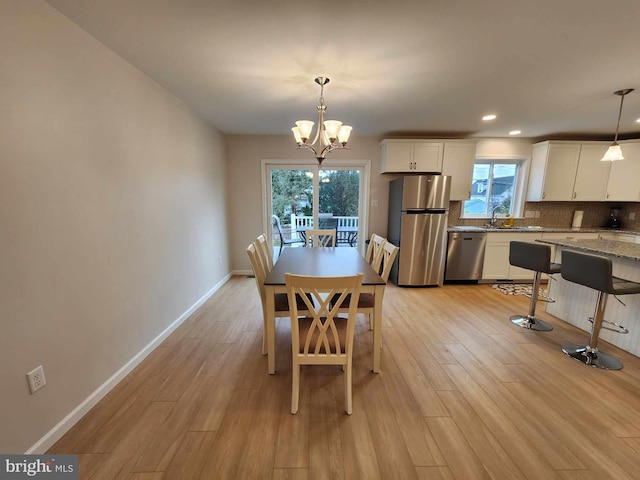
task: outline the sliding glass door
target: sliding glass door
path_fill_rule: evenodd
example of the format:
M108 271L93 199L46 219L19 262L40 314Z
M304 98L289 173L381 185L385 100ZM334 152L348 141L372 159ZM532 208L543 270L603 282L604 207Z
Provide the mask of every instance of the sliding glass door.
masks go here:
M265 192L265 223L271 236L274 247L274 257L278 256L282 248L304 246L304 229L316 227L322 228L329 226L336 229L338 247L360 247L361 239L364 234L364 206L368 195L364 190L365 180L367 170L364 165L347 165L319 167L315 164L293 164L265 162L263 188Z

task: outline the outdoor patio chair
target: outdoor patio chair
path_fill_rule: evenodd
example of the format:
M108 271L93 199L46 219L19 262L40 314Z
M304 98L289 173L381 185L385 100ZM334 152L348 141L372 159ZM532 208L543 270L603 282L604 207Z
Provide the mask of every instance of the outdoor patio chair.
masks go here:
M279 217L275 215L272 215L272 221L275 225L277 229L280 239L280 245L279 254L281 253L282 249L285 245L301 244L304 245L306 239L302 238L288 239L284 236L281 225Z

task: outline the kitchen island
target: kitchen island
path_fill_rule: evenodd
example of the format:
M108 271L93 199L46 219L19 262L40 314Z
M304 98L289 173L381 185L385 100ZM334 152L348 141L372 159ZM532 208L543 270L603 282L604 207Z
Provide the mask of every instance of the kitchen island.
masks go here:
M561 239L540 239L539 242L556 246L555 262L561 263L562 250L567 249L611 257L614 276L634 281L640 282L640 245L612 240L594 239L573 240ZM591 332L591 323L586 319L593 316L596 304L597 292L593 289L564 280L560 275L555 275L557 281L549 281L548 293L557 302L545 304L547 312L587 332ZM640 356L640 295L626 295L620 298L626 307L610 295L605 312L605 320L625 326L629 329L630 334L620 334L604 329L605 323L600 334L600 338L636 356ZM585 345L588 340L588 335L585 339Z

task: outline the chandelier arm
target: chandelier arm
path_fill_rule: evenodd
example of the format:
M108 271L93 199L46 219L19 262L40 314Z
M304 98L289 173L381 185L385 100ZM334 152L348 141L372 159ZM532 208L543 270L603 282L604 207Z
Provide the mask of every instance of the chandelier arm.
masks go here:
M318 121L316 134L311 144L314 145L320 138L320 147L324 147L325 143L324 138L321 133L324 129L324 114L326 107L322 101L322 97L320 103L317 107L318 111Z
M302 144L298 147L301 148L311 150L316 158L318 155L318 154L315 148L310 144Z
M348 149L348 148L340 144L327 144L329 145L325 146L320 155L324 158L325 154L337 149Z

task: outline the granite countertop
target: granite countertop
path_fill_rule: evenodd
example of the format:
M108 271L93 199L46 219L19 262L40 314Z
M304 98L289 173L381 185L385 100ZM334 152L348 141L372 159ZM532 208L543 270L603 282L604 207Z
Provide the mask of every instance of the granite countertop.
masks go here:
M600 254L633 260L640 261L640 244L612 240L596 239L583 239L579 240L559 239L539 239L538 242L554 245L595 254Z
M582 227L578 228L568 227L554 227L532 226L493 227L462 225L448 226L448 231L453 232L533 232L586 233L610 233L629 234L640 235L640 232L636 231L615 229L608 229L600 227Z

